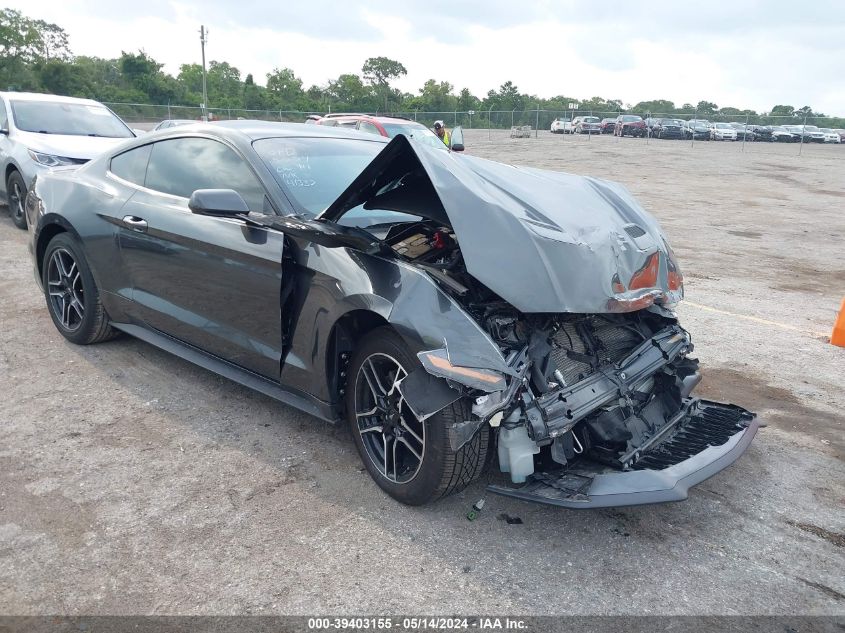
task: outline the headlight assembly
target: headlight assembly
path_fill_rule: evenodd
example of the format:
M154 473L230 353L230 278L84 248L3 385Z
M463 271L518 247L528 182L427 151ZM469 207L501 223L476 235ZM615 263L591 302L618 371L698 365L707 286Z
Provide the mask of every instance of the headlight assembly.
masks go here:
M45 166L52 167L70 165L74 164L73 160L69 158L42 153L29 149L28 152L29 156L36 162Z

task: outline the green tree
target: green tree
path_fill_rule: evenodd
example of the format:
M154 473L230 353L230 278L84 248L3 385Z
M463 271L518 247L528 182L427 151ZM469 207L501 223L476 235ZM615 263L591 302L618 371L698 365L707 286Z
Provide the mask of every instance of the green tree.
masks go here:
M706 101L699 101L696 107L696 110L699 117L706 116L711 116L715 114L719 107L714 103Z
M121 56L117 61L118 68L130 87L145 95L148 102L155 104L166 104L176 101L183 87L171 76L160 71L163 65L157 62L142 50L137 53L122 52Z
M325 94L334 110L341 111L368 110L370 105L373 101L373 91L371 87L365 85L359 76L355 74L342 74L337 79L329 81Z
M286 68L275 68L272 72L267 74L267 93L271 100L274 109L287 110L295 110L300 109L306 99L302 89L302 80L296 77L293 70Z
M775 116L794 116L795 112L795 107L788 105L776 105L771 109L770 115Z
M66 33L59 26L40 20L34 20L13 9L1 9L0 14L0 87L35 90L41 89L36 66L52 60L67 61L71 56Z
M366 60L362 68L362 72L366 80L373 86L383 102L385 112L389 111L389 100L391 96L396 96L390 85L391 80L407 75L407 71L403 64L397 61L384 57L374 57Z
M252 74L247 74L243 87L243 108L250 110L257 110L265 108L265 101L262 87L255 84Z

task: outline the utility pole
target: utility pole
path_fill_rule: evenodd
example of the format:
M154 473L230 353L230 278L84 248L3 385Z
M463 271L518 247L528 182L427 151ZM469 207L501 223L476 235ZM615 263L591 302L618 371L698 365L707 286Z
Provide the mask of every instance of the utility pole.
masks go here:
M201 108L203 122L208 120L207 110L208 106L207 101L207 88L206 69L205 48L208 32L202 24L200 31L200 36L202 55L202 96L203 102Z

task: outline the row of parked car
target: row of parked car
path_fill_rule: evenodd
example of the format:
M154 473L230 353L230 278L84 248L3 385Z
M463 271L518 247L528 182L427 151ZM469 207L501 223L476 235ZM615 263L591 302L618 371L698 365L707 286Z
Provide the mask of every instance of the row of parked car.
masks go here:
M551 133L572 134L612 134L616 136L653 137L664 139L691 139L700 140L794 142L845 143L845 130L841 129L822 128L812 125L795 125L767 126L734 122L711 122L705 119L649 118L643 119L641 116L626 114L611 118L601 118L593 116L579 116L569 120L557 117L551 124L550 129Z

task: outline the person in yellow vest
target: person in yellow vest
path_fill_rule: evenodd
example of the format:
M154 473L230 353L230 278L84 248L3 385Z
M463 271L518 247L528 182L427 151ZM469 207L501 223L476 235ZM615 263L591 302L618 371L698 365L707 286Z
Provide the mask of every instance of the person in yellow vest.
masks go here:
M441 120L437 120L434 124L434 132L444 143L448 148L450 145L450 136L448 131L445 126L444 122Z

